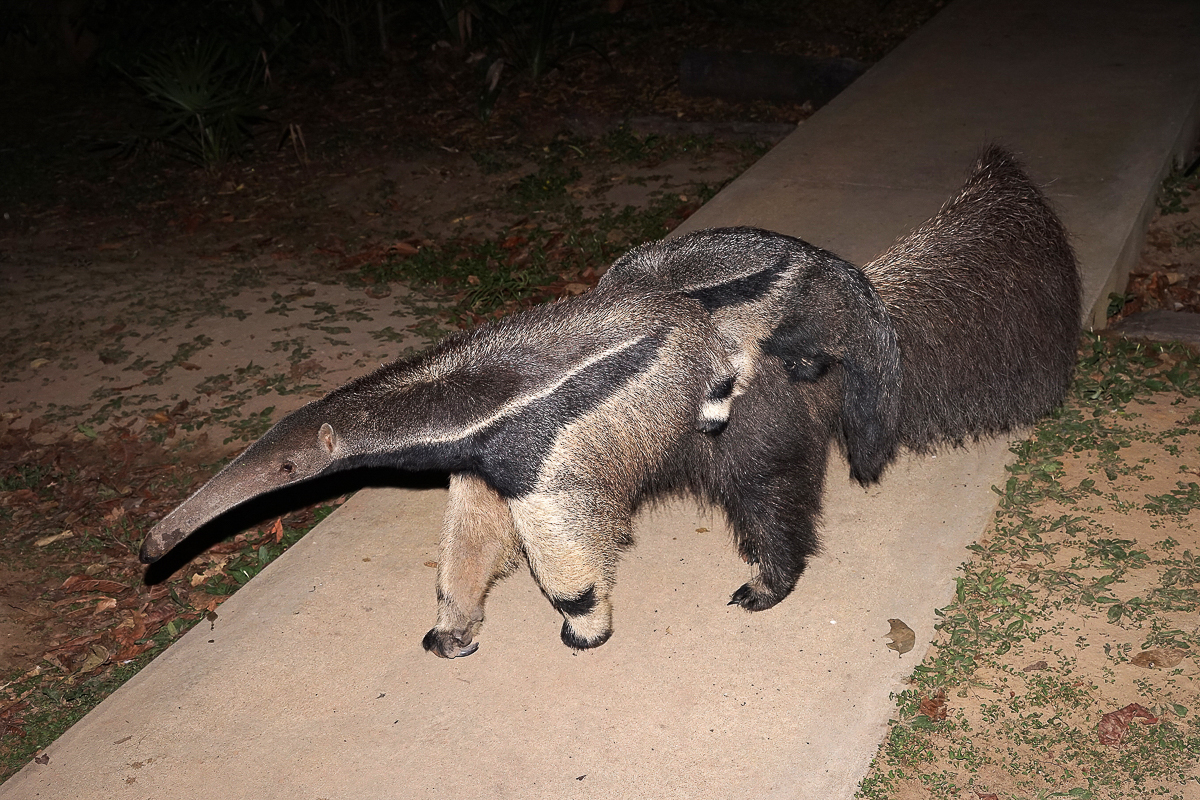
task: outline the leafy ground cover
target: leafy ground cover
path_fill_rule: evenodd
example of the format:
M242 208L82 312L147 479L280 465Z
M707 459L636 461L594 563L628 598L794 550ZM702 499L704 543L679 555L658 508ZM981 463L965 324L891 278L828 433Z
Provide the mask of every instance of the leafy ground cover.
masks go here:
M1110 298L1110 325L1135 313L1160 309L1172 311L1200 312L1200 264L1195 254L1200 248L1200 203L1196 203L1200 189L1200 165L1193 161L1173 171L1164 182L1158 202L1158 211L1150 227L1139 264L1132 272L1126 291Z

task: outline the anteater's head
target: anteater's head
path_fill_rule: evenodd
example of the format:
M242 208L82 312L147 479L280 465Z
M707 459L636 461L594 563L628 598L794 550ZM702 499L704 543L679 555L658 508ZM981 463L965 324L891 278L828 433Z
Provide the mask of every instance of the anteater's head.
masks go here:
M182 504L152 528L144 540L140 553L143 564L156 561L194 531L223 513L251 499L288 485L314 477L328 470L343 454L343 439L322 413L320 402L308 405L287 416Z

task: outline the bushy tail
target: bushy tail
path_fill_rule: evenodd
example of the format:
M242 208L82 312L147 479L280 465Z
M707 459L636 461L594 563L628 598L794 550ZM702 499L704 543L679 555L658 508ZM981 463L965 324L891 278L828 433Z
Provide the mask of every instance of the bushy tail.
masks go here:
M967 183L934 217L907 235L863 269L891 314L898 338L902 367L900 443L919 451L1004 432L1032 423L1061 403L1071 381L1080 327L1080 281L1073 251L1061 221L1012 155L995 145L984 151Z

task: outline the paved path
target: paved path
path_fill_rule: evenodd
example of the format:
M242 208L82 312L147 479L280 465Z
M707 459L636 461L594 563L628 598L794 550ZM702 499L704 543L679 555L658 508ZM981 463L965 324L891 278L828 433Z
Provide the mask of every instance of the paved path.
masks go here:
M989 519L1007 450L999 443L898 464L878 489L852 487L834 464L825 523L826 550L784 605L755 616L722 605L747 575L719 521L684 504L647 516L619 574L615 638L594 653L574 654L558 643L558 617L524 573L496 587L478 654L448 663L422 653L418 641L434 618L432 561L444 495L441 491L373 490L360 493L222 607L216 624L199 626L50 747L48 765L32 764L0 788L0 798L485 798L850 798L881 738L899 682L922 656L922 646L902 658L883 646L890 616L907 620L922 644L932 637L933 610L949 601L955 568ZM1195 135L1200 89L1200 7L1190 0L957 0L691 219L688 227L751 223L798 235L861 262L929 214L956 188L981 144L994 139L1017 151L1063 212L1084 266L1088 306L1101 302L1134 257L1159 178Z

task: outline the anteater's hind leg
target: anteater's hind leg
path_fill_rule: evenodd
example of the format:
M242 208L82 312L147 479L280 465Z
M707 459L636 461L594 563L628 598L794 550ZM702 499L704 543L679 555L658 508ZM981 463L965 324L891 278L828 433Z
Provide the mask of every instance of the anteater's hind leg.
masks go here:
M620 547L630 540L631 514L612 508L608 498L588 492L562 491L533 494L509 503L522 545L535 579L552 604L565 617L560 634L564 643L575 649L586 649L602 645L612 635L612 616L611 595Z
M466 474L451 475L449 499L440 546L437 589L439 607L436 626L424 636L423 647L436 655L448 658L470 655L479 647L473 640L482 626L485 598L494 581L510 572L520 563L520 552L511 514L505 501L480 478Z
M779 392L773 404L759 403L761 389L755 388L735 410L729 425L716 442L716 499L724 507L742 557L757 567L757 574L733 594L730 602L752 611L766 610L783 599L793 590L809 559L818 549L816 528L819 517L830 434L829 415L821 410L831 405L822 397L825 381L808 390L794 387ZM806 394L817 402L804 402Z

